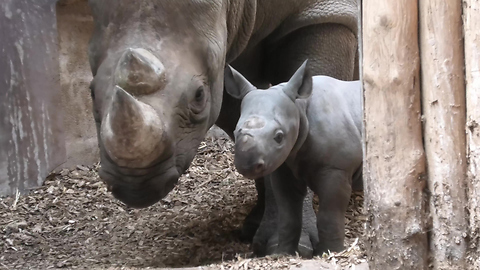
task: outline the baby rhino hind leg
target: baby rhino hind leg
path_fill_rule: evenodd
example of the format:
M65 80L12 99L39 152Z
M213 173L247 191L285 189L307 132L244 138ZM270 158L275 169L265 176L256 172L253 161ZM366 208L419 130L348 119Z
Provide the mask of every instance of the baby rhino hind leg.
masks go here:
M319 211L317 215L317 225L319 242L314 251L315 255L320 255L324 252L333 251L337 252L344 249L345 225L345 215L348 205L352 189L349 178L347 173L341 170L335 169L322 169L316 171L309 181L312 189L319 196Z

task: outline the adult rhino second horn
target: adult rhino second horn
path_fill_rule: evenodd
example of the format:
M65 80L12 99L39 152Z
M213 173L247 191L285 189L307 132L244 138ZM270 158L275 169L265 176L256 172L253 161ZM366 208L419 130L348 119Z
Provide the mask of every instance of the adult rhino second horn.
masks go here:
M128 48L122 55L117 65L115 72L115 83L133 95L143 95L150 94L159 90L163 89L166 83L165 70L164 66L159 59L150 52L141 48Z
M158 158L165 148L166 144L165 139L165 128L156 111L150 106L136 99L120 87L115 85L113 100L101 125L101 137L106 151L111 159L120 166L135 168L142 168L149 165Z

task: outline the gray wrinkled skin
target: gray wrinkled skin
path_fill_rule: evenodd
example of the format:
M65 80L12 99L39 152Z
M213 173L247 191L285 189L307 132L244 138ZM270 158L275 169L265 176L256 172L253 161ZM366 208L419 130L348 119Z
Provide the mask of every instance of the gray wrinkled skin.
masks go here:
M95 24L89 47L90 66L94 77L91 88L101 159L100 175L116 198L133 207L147 207L157 202L171 191L180 176L189 166L208 129L215 123L233 137L233 132L240 113L240 102L224 92L224 67L229 62L258 87L287 80L305 58L311 59L309 66L314 74L324 74L349 81L354 78L357 42L356 38L358 10L356 0L207 0L149 0L142 1L120 0L89 0ZM268 179L258 178L256 182L258 194L258 203L246 219L241 236L250 241L255 233L262 243L271 242L276 245L274 229L276 225L275 202L268 193L272 191ZM313 226L307 226L303 239L308 250L315 239L310 237ZM305 214L303 224L309 224L311 218ZM262 219L264 213L272 217L268 222ZM305 200L304 204L311 205L311 201Z
M242 100L241 115L235 130L235 165L240 173L251 178L270 177L274 196L278 206L278 245L273 253L295 253L300 238L302 218L302 203L308 186L319 196L320 208L317 218L318 241L313 254L320 254L328 250L338 251L343 249L344 235L344 216L351 193L352 179L356 182L361 181L362 151L361 136L361 86L359 81L347 82L324 76L311 77L304 63L289 81L272 87L267 90L258 90L234 69L227 68L225 80L228 92L233 96Z

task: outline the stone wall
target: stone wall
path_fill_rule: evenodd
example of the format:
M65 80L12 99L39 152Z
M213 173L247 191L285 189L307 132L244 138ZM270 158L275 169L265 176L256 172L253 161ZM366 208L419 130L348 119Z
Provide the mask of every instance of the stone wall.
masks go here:
M67 156L67 160L61 167L73 168L77 165L82 164L88 165L98 161L98 151L96 132L92 112L92 107L89 87L92 77L88 59L88 44L93 28L93 20L86 0L62 0L57 3L57 20L59 47L61 99L64 115L64 122Z

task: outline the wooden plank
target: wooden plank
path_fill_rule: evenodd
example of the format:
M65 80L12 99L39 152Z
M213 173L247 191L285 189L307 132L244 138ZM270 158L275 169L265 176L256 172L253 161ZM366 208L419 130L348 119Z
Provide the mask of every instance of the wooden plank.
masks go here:
M466 184L465 115L465 96L462 15L462 1L426 0L420 2L420 44L422 71L422 103L424 118L424 141L427 160L428 186L430 193L429 199L431 223L430 250L431 261L434 269L465 269L466 242L465 238L467 226L467 221L465 207L467 203L465 190Z
M423 148L421 119L418 34L418 10L417 1L411 0L364 0L362 8L363 44L363 63L365 154L364 171L365 205L369 214L367 240L370 269L426 269L428 249L426 229L426 210L424 188L426 184L425 175L425 154Z
M468 168L467 170L469 222L469 251L467 265L466 269L480 269L480 184L480 31L480 2L477 0L465 0L463 6L464 30L465 66L466 86L466 116L467 126L466 130L467 142L467 158Z

